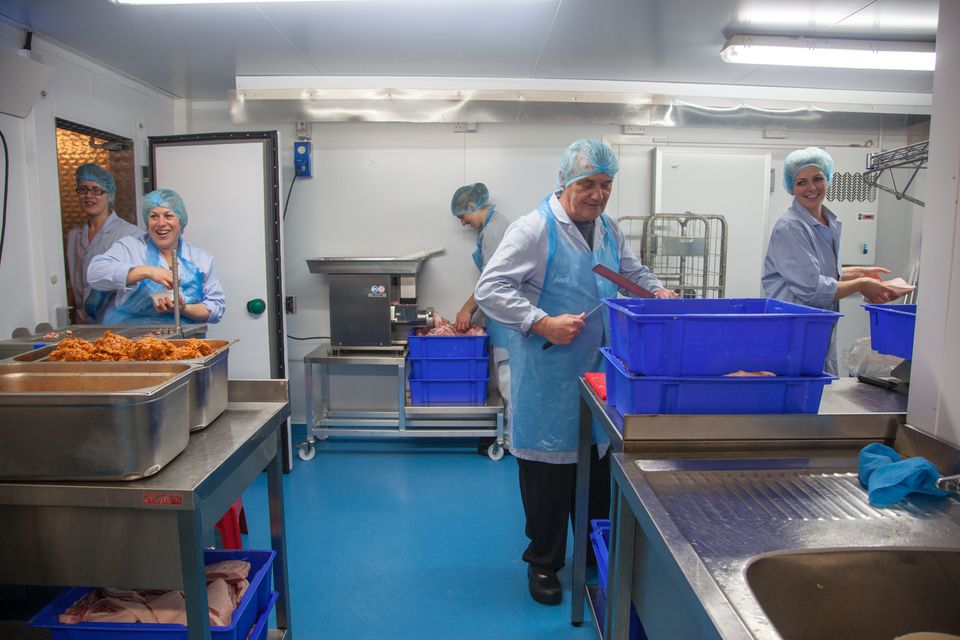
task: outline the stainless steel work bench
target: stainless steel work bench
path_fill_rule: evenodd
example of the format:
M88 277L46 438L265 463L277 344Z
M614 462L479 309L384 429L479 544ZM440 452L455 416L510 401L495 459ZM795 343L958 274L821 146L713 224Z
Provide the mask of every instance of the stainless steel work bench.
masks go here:
M598 620L604 620L601 637L625 640L628 636L631 599L634 533L638 517L631 511L637 503L628 499L632 493L629 476L623 471L623 461L640 453L646 459L698 458L734 455L739 451L759 452L770 457L781 457L791 452L845 450L862 447L871 442L891 442L905 419L907 396L859 382L854 378L842 378L825 387L818 414L684 415L621 415L609 405L581 377L579 381L580 405L580 424L574 532L574 558L571 621L577 627L584 622L584 603L590 604L599 636L601 632ZM610 440L611 470L611 500L608 579L606 604L603 611L596 611L597 586L585 584L588 536L587 497L589 488L590 442L593 422L598 424Z
M274 587L279 593L276 609L277 629L269 630L269 640L292 639L282 484L279 449L281 428L290 414L287 380L229 380L227 409L204 430L191 434L188 447L156 475L133 482L1 482L0 491L0 584L108 586L159 589L184 589L189 640L210 640L210 632L202 542L210 537L216 522L261 472L267 472L271 545L276 554L273 564Z
M300 459L309 460L315 456L315 439L335 435L370 437L494 437L496 441L487 452L491 459L500 460L504 453L504 403L494 385L490 386L486 403L481 405L413 405L407 391L407 365L405 355L369 351L335 352L328 343L317 348L305 356L305 412L308 440L299 447ZM331 368L355 372L358 382L352 385L357 398L346 406L332 407ZM378 388L374 376L377 371L384 373Z

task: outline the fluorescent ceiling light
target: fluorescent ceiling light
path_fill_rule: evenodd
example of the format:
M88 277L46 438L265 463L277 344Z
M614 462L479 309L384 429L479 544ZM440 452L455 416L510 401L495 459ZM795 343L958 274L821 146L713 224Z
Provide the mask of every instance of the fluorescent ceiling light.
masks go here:
M935 63L935 47L933 42L899 42L876 40L830 39L799 37L763 36L733 36L727 40L721 52L721 57L725 62L751 64L843 68L933 71Z
M110 0L113 4L128 5L185 5L208 4L231 4L254 3L263 4L268 3L311 2L355 2L363 0ZM487 0L487 2L510 2L515 0ZM395 2L410 2L410 0L391 0ZM459 1L470 1L468 0L446 0L451 3ZM545 2L549 0L529 0L532 1Z

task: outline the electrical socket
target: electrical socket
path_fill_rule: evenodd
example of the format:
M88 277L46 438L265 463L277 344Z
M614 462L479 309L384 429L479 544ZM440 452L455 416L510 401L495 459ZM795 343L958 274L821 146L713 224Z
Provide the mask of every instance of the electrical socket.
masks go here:
M477 123L473 122L458 122L454 124L453 131L456 133L472 133L477 131Z
M788 135L788 131L786 127L769 127L764 130L764 138L771 139L785 139Z
M623 134L628 135L645 135L647 131L646 126L636 125L627 124L622 126L622 130Z
M296 296L285 296L285 314L296 314Z

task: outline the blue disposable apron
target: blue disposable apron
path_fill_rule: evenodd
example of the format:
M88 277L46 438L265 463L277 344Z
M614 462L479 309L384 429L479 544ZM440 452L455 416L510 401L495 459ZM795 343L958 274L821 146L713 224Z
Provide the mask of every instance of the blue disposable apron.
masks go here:
M585 329L570 343L543 350L545 339L535 334L525 337L511 330L509 348L511 362L513 442L511 451L521 458L552 463L575 463L578 444L579 420L578 378L586 372L598 370L601 356L598 349L604 344L606 308L602 314L593 314L585 319ZM618 286L593 273L592 268L598 263L619 272L620 255L608 218L604 215L599 219L603 227L593 251L585 251L559 230L547 197L538 207L538 212L545 217L549 244L544 282L537 305L550 316L585 313L598 304L600 299L614 297ZM594 442L606 444L606 437L594 426Z
M144 279L139 282L133 293L107 311L104 318L104 324L172 324L174 315L169 312L161 313L156 311L151 294L169 291L165 286L150 279ZM178 257L178 273L180 287L185 304L200 303L203 297L203 274L195 264L182 257ZM167 267L167 263L149 236L146 241L146 263L151 266ZM196 324L197 322L186 317L181 313L181 324ZM178 255L181 256L182 240L178 240Z
M490 339L490 343L492 347L508 348L509 335L510 330L491 318L485 316L485 327ZM482 246L482 233L494 214L495 206L491 206L477 235L476 248L472 255L472 258L479 271L482 273L484 265Z

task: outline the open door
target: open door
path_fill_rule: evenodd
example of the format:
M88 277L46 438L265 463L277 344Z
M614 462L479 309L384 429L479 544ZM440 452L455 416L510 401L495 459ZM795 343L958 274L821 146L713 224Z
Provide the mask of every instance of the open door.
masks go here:
M278 142L277 131L180 135L149 138L151 188L171 188L182 196L188 212L188 222L184 232L185 239L215 255L215 272L223 284L227 309L220 323L208 325L208 338L239 340L229 351L229 377L237 379L286 378L283 302Z

